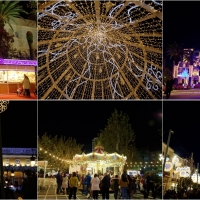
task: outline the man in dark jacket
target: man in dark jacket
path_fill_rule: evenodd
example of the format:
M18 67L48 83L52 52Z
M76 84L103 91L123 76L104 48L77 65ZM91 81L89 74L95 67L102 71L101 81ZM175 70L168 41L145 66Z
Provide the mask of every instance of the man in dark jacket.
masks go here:
M57 194L60 194L61 190L62 181L62 177L60 173L60 171L59 169L57 176L56 174L57 186Z
M109 175L106 174L108 173L105 173L103 178L101 182L102 184L102 199L109 199L109 194L110 182L111 180Z
M172 89L173 85L174 85L174 81L172 77L173 76L170 76L166 83L166 88L165 95L166 93L166 98L169 99Z

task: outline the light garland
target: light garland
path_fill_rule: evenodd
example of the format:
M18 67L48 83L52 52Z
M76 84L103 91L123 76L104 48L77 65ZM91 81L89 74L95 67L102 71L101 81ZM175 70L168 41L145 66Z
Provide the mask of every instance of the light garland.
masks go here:
M196 183L197 183L197 177L198 175L198 183L200 183L200 174L197 175L197 174L196 173L191 176L193 177L191 177L193 182Z
M7 100L0 100L0 113L3 113L7 108L9 104L9 101Z
M183 167L177 167L176 170L176 174L178 172L181 178L182 177L189 177L191 172L190 167L185 166Z
M61 0L57 2L49 4L41 10L39 8L38 19L38 25L39 29L38 38L38 61L39 67L38 76L38 98L57 99L145 99L162 98L162 20L157 17L156 12L162 12L162 4L159 0L146 3L139 1L133 3L128 1L111 3L102 1L97 2L93 1L88 2L74 1L70 3Z

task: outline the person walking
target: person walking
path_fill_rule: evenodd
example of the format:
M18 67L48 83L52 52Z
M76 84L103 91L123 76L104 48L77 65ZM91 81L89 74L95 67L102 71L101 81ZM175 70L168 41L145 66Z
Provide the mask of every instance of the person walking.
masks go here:
M57 194L60 194L61 190L62 181L62 177L60 173L60 170L59 170L56 176L57 186Z
M69 199L71 199L72 198L72 194L73 195L73 199L76 199L76 196L78 184L78 179L76 173L77 172L73 172L71 178L69 180L69 184L70 190Z
M129 199L128 193L127 189L128 191L128 185L129 183L126 172L124 172L121 176L121 180L120 178L119 183L122 193L122 199L125 199L123 198L128 199Z
M169 76L169 78L166 82L166 91L165 89L166 98L169 99L172 89L173 85L174 85L174 81L172 77L173 76Z
M63 179L62 184L63 194L67 194L68 192L67 193L68 187L68 176L67 178L66 173L63 174Z
M94 178L92 178L91 183L91 188L93 199L98 199L98 193L100 189L99 187L100 183L100 178L99 180L97 173L96 175L95 173Z
M28 75L27 77L24 73L24 78L22 82L23 88L24 92L25 90L25 95L28 97L30 97L30 81L28 77Z
M88 199L90 197L91 183L91 179L92 179L90 174L89 171L85 178L85 182L87 186L87 194L86 195Z
M119 180L118 175L114 175L116 176L112 179L112 188L114 192L114 199L118 199L119 184Z
M154 181L152 175L152 174L153 173L149 172L146 178L147 190L147 199L149 195L149 192L151 189L152 193L153 199L155 195L154 188Z
M104 176L101 182L102 186L101 185L102 189L101 187L102 193L102 199L109 199L109 195L110 181L110 176L106 174L108 173L104 173Z

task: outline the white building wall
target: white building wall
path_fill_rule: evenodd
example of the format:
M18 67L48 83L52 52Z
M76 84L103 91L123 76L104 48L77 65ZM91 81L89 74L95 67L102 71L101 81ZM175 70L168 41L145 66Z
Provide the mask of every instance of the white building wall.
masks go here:
M14 24L14 22L11 22L11 24L13 28L13 31L11 28L8 24L5 25L5 29L10 35L14 35L14 43L12 43L12 48L17 50L15 52L15 53L11 55L15 55L13 58L13 56L10 58L15 59L20 57L18 51L21 51L22 55L22 56L27 57L27 56L30 57L29 46L27 41L26 36L27 31L31 31L33 34L33 47L36 51L37 47L37 29L36 22L32 20L29 20L25 19L25 22L23 19L15 18L15 22L16 21L18 25ZM36 53L35 56L37 59Z

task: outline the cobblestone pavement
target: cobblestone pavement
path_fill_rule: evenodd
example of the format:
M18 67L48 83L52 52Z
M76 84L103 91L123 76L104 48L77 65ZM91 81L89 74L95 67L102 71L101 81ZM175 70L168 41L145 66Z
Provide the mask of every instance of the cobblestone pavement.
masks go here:
M56 194L56 188L54 187L47 187L49 188L41 189L38 193L38 199L41 200L48 200L52 199L56 200L61 199L68 199L68 195L58 194L60 195ZM77 199L87 199L87 200L89 199L85 196L87 195L82 194L81 190L78 190L77 193ZM130 198L133 199L144 199L142 194L139 192L135 194ZM114 194L112 193L110 193L110 199L114 199ZM99 195L99 199L101 199L101 195ZM151 197L149 197L149 199L154 199Z

